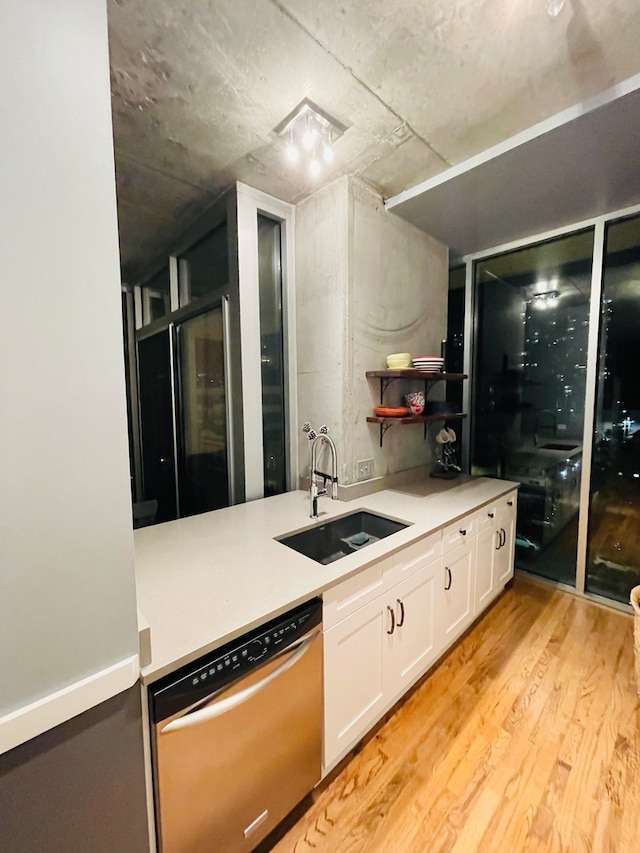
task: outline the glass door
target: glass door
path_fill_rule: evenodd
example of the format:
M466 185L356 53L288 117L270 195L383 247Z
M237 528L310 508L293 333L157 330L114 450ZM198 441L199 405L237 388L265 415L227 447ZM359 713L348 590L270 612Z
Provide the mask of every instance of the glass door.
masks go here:
M176 326L177 340L177 373L179 394L178 417L179 438L178 471L180 517L229 506L229 484L227 426L227 396L225 386L224 326L222 304L181 322Z
M474 416L471 453L471 472L520 482L516 539L516 567L575 586L577 557L579 499L581 479L591 277L594 231L590 229L481 260L474 265L477 330L474 365Z
M142 455L143 492L142 501L157 501L156 522L168 521L177 518L175 455L173 420L173 393L172 388L170 327L137 342L140 426Z
M640 216L610 223L606 231L600 326L599 364L596 394L596 412L591 474L586 585L588 591L628 603L631 587L640 584L640 401L640 382L638 376L640 355Z

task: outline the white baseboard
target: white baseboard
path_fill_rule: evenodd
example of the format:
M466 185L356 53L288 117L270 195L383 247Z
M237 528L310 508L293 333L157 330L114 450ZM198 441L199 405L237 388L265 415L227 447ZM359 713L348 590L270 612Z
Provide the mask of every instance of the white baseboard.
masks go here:
M107 700L133 686L139 678L139 663L138 656L134 655L17 710L0 717L0 755Z

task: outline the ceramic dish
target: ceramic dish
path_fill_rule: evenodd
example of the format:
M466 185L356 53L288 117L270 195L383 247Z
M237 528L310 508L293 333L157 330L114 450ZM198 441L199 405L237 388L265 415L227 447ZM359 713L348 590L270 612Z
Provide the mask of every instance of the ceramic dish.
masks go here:
M405 407L376 406L373 413L378 417L404 417L410 415L411 412L409 408Z

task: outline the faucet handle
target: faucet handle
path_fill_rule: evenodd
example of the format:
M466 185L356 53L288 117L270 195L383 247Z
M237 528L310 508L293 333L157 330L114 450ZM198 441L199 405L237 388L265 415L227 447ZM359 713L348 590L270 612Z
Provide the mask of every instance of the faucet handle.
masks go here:
M315 430L311 429L308 432L308 437L309 441L311 441L317 437Z
M327 425L325 424L319 428L319 433L322 434L326 435L329 433L329 429Z
M305 433L309 433L311 430L311 426L310 422L305 422L302 427L302 431Z

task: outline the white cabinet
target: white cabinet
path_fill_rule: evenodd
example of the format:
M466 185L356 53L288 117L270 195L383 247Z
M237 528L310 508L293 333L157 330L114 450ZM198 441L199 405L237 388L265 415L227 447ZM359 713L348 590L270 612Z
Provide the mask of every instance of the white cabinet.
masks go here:
M328 768L362 737L384 710L389 692L387 683L389 671L385 664L390 635L386 633L390 626L385 596L380 596L324 633L324 767Z
M440 536L438 531L436 544L432 535L394 555L392 572L386 561L382 577L387 581L385 591L324 631L324 706L325 720L324 743L324 765L326 773L365 734L372 725L436 659L440 651L436 612L436 585L440 570L439 550ZM359 596L355 576L330 590L328 613L330 621L335 613L350 608L342 602ZM364 570L365 582L359 589L367 590L379 575L377 565ZM394 584L394 578L403 578Z
M395 623L389 646L391 658L389 680L389 687L394 699L401 695L435 661L440 649L439 638L437 632L436 605L436 585L440 570L440 559L430 563L394 587L392 594L395 607Z
M513 576L514 572L515 528L516 524L516 493L512 492L503 502L503 505L498 513L497 526L500 539L498 548L496 552L496 582L499 592Z
M475 537L467 540L443 556L440 577L439 614L441 635L444 647L449 646L472 622L475 614L474 603L474 578L476 562L477 544Z
M481 613L502 590L504 586L513 575L516 504L516 492L514 491L478 512L478 533L475 593L475 606L476 614Z
M467 514L461 519L381 560L326 591L323 598L325 676L324 681L325 726L324 739L324 773L328 772L363 736L371 727L472 623L498 594L513 573L516 491Z
M500 545L501 535L494 524L482 530L477 539L475 594L475 610L478 614L483 611L497 595L500 589L497 584L496 556Z

